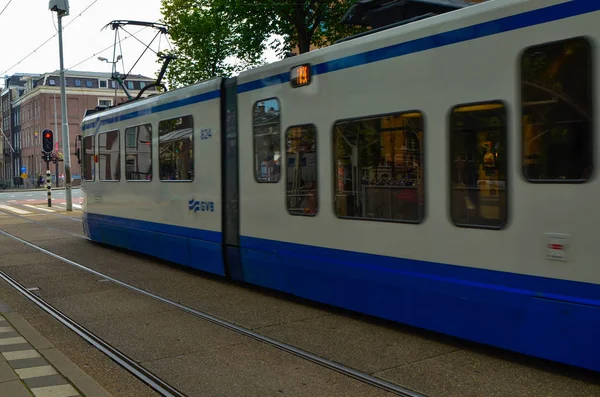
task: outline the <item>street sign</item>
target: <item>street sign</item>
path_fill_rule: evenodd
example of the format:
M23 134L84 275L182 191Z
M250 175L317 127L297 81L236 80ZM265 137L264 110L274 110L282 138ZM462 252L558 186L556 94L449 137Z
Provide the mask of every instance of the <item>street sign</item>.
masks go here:
M21 168L21 172L22 174L26 173L26 166L22 166Z

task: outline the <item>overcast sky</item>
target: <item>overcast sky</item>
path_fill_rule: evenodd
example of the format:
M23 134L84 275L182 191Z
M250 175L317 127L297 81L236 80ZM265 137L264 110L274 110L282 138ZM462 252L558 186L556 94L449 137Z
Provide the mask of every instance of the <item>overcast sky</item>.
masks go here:
M160 0L69 0L70 15L63 18L63 37L64 67L68 70L100 72L111 72L111 65L98 60L99 55L112 61L115 31L110 28L102 29L105 25L114 20L132 20L148 22L156 22L162 19ZM0 41L2 52L0 59L0 76L10 75L16 73L42 73L51 72L60 68L56 13L48 10L49 0L0 0ZM151 42L158 30L132 25L119 30L122 39L132 34L144 43L142 44L132 36L122 41L123 60L119 62L117 70L121 73L128 73L144 50L145 46ZM169 49L169 44L174 45L167 36L160 34L135 66L131 74L141 74L152 78L160 68L155 55L150 49L155 51ZM265 54L271 63L275 58L272 54ZM34 53L29 54L49 39L51 39ZM3 78L0 87L4 84Z

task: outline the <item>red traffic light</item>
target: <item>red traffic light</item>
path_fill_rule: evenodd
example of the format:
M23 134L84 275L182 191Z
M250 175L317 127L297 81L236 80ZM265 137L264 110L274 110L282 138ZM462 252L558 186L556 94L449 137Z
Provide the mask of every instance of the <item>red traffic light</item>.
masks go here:
M53 151L53 133L51 130L47 129L43 131L42 146L42 148L44 152L49 153Z

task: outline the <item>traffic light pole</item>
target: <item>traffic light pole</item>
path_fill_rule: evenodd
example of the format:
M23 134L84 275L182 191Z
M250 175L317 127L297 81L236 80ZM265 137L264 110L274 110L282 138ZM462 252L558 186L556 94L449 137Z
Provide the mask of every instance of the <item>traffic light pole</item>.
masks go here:
M65 178L65 185L66 207L66 211L72 211L71 177L70 154L70 148L68 122L66 100L63 52L62 29L62 18L65 13L64 11L57 11L59 44L60 72L61 109L62 117L62 129L63 151Z
M52 207L51 200L51 176L50 167L50 163L47 159L46 163L47 165L46 177L47 197L47 201L48 207Z

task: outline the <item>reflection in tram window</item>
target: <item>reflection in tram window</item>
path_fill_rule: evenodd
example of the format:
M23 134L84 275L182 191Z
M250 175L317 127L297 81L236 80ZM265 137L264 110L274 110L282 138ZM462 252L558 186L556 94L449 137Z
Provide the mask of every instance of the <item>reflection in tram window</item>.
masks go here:
M164 181L177 180L189 181L193 180L194 161L193 152L193 119L191 115L165 120L159 121L159 164L160 180Z
M281 126L279 101L275 98L257 102L253 109L253 126L254 148L254 169L256 181L260 183L277 182L280 180L281 158Z
M98 134L98 160L99 180L112 181L120 181L120 151L119 130L104 133Z
M501 228L505 225L507 217L506 173L507 167L506 142L506 110L502 103L495 102L461 106L454 108L451 117L450 143L451 147L451 216L454 223L459 226L491 228Z
M409 112L337 122L334 127L335 188L335 212L337 216L350 218L417 223L423 219L424 211L423 152L423 118L421 112Z
M82 150L84 154L83 159L83 172L84 180L89 181L95 181L95 176L94 157L95 153L94 140L94 136L88 136L83 139Z
M318 202L316 134L316 127L313 125L302 125L288 128L286 136L287 146L286 156L287 166L286 178L287 192L287 208L289 213L293 215L302 215L315 216L318 211Z
M554 182L585 181L590 177L593 166L592 117L593 113L592 92L592 54L589 42L582 38L578 38L532 47L526 50L522 59L522 110L523 168L525 177L532 182L550 181Z
M125 145L126 167L126 178L128 181L133 180L144 180L148 181L152 180L152 128L151 123L139 126L132 127L125 129Z

